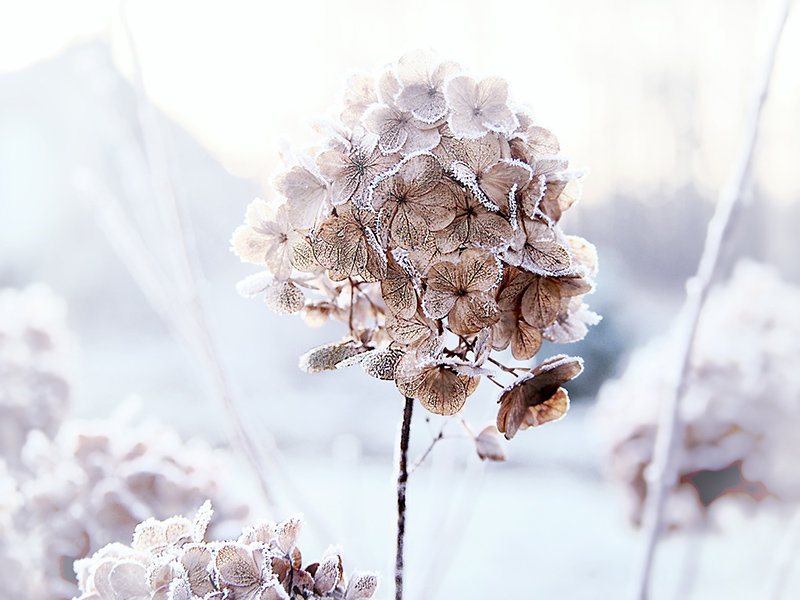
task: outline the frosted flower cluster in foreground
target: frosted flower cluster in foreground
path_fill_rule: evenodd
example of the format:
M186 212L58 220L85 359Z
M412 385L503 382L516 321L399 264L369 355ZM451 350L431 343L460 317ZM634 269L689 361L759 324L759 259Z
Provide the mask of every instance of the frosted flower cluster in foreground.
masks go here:
M706 516L705 507L721 496L759 500L770 495L790 504L800 501L800 394L800 289L782 282L772 268L751 263L740 263L730 281L710 294L700 319L686 393L681 405L682 444L675 456L682 482L667 503L666 519L673 526L685 526ZM639 523L647 490L644 472L651 460L659 408L665 389L664 366L670 355L669 338L660 338L635 353L624 375L602 387L596 413L611 477L624 487L632 502L632 519Z
M64 323L66 311L64 302L43 285L33 285L24 290L4 289L0 292L0 455L13 469L18 466L21 449L29 431L39 430L54 436L68 409L70 398L70 357L74 343Z
M454 62L439 60L430 52L414 51L387 66L377 79L359 75L349 79L339 120L318 125L323 138L316 147L292 151L286 168L272 182L281 198L274 203L256 199L247 209L246 222L233 233L232 248L243 260L265 266L267 271L242 281L238 289L246 296L260 295L279 313L301 312L309 325L319 325L331 317L349 325L347 338L313 350L300 360L305 371L317 371L360 364L369 375L394 381L401 394L417 399L431 412L448 416L460 410L483 376L494 376L491 353L509 348L515 360L528 361L538 352L544 338L558 343L580 340L598 319L582 300L593 288L598 259L592 244L562 232L559 217L578 199L580 171L569 169L556 137L508 99L508 84L497 76L476 80ZM508 386L503 394L496 427L510 439L520 429L562 417L569 403L561 385L582 371L581 359L562 356L549 359Z
M75 587L61 579L61 562L82 557L115 540L129 538L138 522L152 516L165 517L195 506L210 497L218 506L220 515L229 522L240 524L248 516L248 507L234 500L230 457L198 440L185 444L171 428L153 421L134 424L131 412L124 406L110 419L68 420L53 441L42 435L32 435L23 451L23 459L33 476L20 487L24 505L15 517L29 537L41 546L42 559L51 596L70 597Z
M86 556L113 540L129 538L136 524L150 516L167 516L192 509L209 497L218 505L221 526L243 523L249 508L231 499L235 488L230 472L233 460L201 442L183 443L174 430L155 422L135 423L132 404L124 403L110 419L82 420L68 418L72 380L71 360L77 348L65 324L66 304L41 284L23 290L7 289L0 292L0 577L5 597L44 600L73 597L77 587L69 579L73 559Z
M335 598L339 600L371 599L378 585L377 575L370 573L354 573L348 581L344 577L341 554L335 548L329 549L321 561L302 566L302 557L296 541L303 521L297 515L280 523L262 522L244 529L236 541L204 542L205 532L211 517L211 503L206 501L193 521L181 516L172 517L162 521L150 518L137 526L130 546L115 542L103 548L91 557L77 562L75 566L81 593L78 600L272 600Z

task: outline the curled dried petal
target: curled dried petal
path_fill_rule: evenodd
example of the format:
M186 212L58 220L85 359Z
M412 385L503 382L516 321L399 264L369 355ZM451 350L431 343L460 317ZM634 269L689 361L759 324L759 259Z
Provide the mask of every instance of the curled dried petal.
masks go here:
M564 416L569 406L568 395L561 385L579 375L583 369L582 358L557 355L546 360L529 373L519 378L502 392L499 401L501 405L498 413L497 422L498 429L508 439L512 439L518 430L541 425L548 422L558 420Z

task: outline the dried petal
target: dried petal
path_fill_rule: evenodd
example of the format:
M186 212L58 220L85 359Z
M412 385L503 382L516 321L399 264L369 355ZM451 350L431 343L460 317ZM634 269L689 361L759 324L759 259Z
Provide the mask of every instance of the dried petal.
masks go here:
M336 368L343 368L359 364L367 374L378 379L385 380L393 380L396 366L404 354L404 351L394 348L367 351L340 362L336 364Z
M324 558L322 562L318 565L314 574L314 590L316 594L325 595L332 591L342 579L343 575L342 559L337 553Z
M416 291L413 280L407 270L400 265L391 255L388 260L386 278L380 282L382 296L389 310L398 317L409 319L416 313L418 302Z
M488 459L498 461L507 460L506 452L500 439L500 435L495 425L489 425L482 430L475 438L476 450L479 456L483 460Z
M220 547L216 554L215 566L221 581L229 585L237 587L247 587L261 585L261 574L250 551L243 547L231 542Z
M543 333L535 327L530 325L523 320L518 319L511 340L512 355L515 359L520 361L529 360L541 349Z
M323 179L302 166L295 166L290 169L279 174L273 180L273 186L281 194L287 198L289 224L296 229L309 229L314 227L319 216L323 211L327 212L329 203L329 195L326 183Z
M510 134L517 128L518 121L507 105L508 86L504 79L496 77L485 78L479 84L469 76L462 75L452 78L446 86L445 96L452 110L447 123L456 135L472 138L478 137L490 130Z
M454 365L446 362L438 362L423 364L419 364L414 353L407 353L401 360L396 369L395 382L399 390L403 395L417 399L429 411L433 413L448 416L456 413L463 407L467 397L475 391L479 382L479 378L459 373L454 369Z
M299 364L301 370L311 373L327 370L335 369L338 363L355 355L365 352L367 349L362 346L358 346L349 341L329 343L315 348L309 351L300 357Z
M379 580L377 575L372 573L364 573L354 572L351 577L344 595L344 600L359 600L372 598L378 586Z
M378 244L374 229L375 214L355 209L351 211L345 211L344 215L330 218L323 223L313 240L312 245L315 258L323 266L331 270L329 274L334 281L344 279L350 276L359 275L369 280L380 280L385 276L386 258Z
M559 386L580 374L583 369L582 358L557 355L546 360L529 373L519 378L502 392L499 401L501 405L498 413L497 422L498 429L508 439L512 439L518 430L541 425L548 422L558 420L566 414L569 406L569 399L565 390Z
M108 580L117 598L123 598L127 600L150 600L151 592L150 588L147 584L147 570L141 563L132 561L123 561L117 563L111 570L108 577Z

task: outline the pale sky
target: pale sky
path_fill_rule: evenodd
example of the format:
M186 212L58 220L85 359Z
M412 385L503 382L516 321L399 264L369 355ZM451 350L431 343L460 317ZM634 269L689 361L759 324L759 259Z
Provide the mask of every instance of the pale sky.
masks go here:
M480 75L499 75L508 80L513 101L529 105L538 121L555 132L574 166L591 168L584 201L606 197L614 192L678 188L691 176L712 196L725 183L732 170L747 105L773 20L774 3L722 0L657 2L568 0L561 3L498 1L489 12L481 2L412 0L401 5L375 0L268 2L261 0L130 0L127 7L128 21L138 49L146 91L159 107L189 131L235 175L261 178L265 183L280 166L277 149L282 138L302 147L317 139L306 123L315 117L333 114L340 102L343 80L354 71L374 73L410 48L429 47ZM23 68L86 38L100 37L111 43L119 69L130 74L130 51L120 23L118 3L105 0L0 0L0 73ZM786 27L763 125L757 165L761 187L781 203L794 202L800 190L795 164L800 152L800 18L795 11Z

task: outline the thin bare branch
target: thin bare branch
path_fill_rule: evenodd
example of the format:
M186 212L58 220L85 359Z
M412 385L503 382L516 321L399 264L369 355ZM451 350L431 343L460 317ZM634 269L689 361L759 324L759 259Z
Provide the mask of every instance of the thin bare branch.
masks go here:
M696 275L687 282L687 296L678 319L673 370L670 382L670 390L662 407L655 443L653 460L646 473L648 489L644 513L645 546L635 588L635 598L646 600L654 556L662 527L662 516L665 500L676 484L677 474L673 459L676 448L682 443L679 419L680 403L686 389L692 349L700 313L708 293L718 261L720 250L730 230L732 212L749 179L762 109L766 99L778 45L788 13L791 0L781 0L781 7L769 50L755 86L755 94L746 123L743 141L730 183L721 192L713 217L709 223L704 248Z

